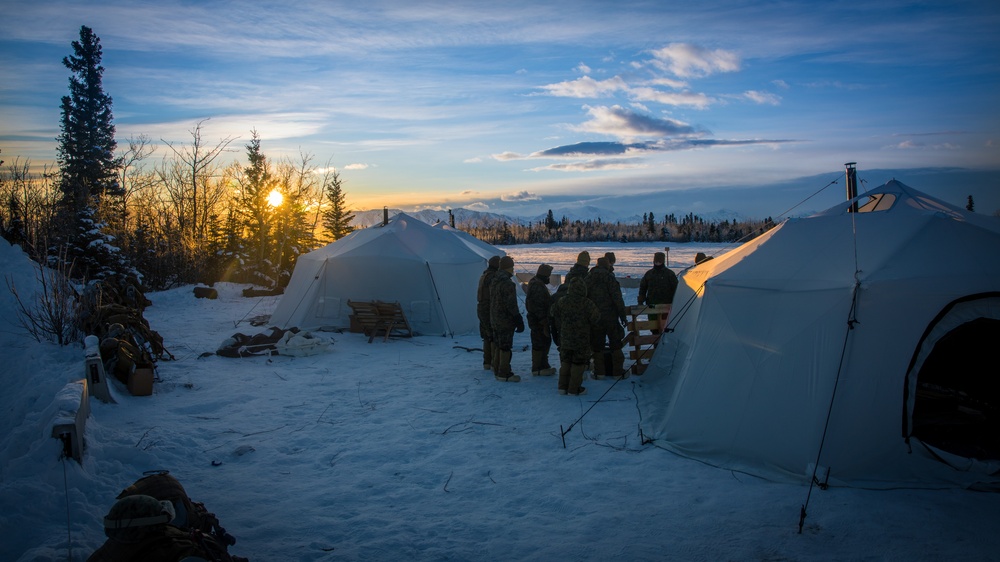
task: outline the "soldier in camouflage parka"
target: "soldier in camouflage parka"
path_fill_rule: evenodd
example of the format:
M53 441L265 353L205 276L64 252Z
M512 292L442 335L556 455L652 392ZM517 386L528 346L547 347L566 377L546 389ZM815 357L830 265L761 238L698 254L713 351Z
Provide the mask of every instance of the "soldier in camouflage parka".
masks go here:
M654 266L644 274L640 282L637 300L638 305L671 305L678 285L678 279L671 269L665 266L665 253L657 251L654 255ZM660 314L647 314L649 321L660 321ZM660 329L652 329L652 334L660 334ZM661 321L666 323L666 317Z
M539 267L534 277L528 282L526 291L525 306L528 327L530 331L532 354L532 364L531 369L532 375L541 376L547 376L556 373L547 360L552 340L550 310L553 299L548 287L551 278L552 266L542 263Z
M607 374L617 376L622 376L624 367L623 340L625 335L624 328L626 321L626 309L619 284L610 269L610 264L607 258L603 257L598 259L597 266L590 271L586 279L588 296L601 312L601 331L596 339L602 349L606 342L611 351L613 372ZM603 362L603 353L599 354L595 353L594 360ZM597 373L601 373L601 369L596 369Z
M488 267L480 276L477 289L477 314L479 321L480 336L483 341L483 363L484 369L492 369L495 343L493 339L490 317L490 292L493 278L499 268L500 256L492 256L488 261Z
M569 283L565 294L550 308L553 322L560 336L558 340L560 363L558 390L562 394L569 393L576 394L580 393L583 372L589 362L594 350L595 334L600 333L601 329L600 321L601 315L596 305L588 298L586 283L582 278Z
M498 367L494 374L497 379L507 382L518 382L520 377L513 375L510 366L513 343L513 336L515 332L524 332L524 321L519 310L515 284L512 280L514 263L512 258L505 256L500 260L499 269L493 278L490 290L490 318L493 331L493 338L499 350L499 360Z
M578 254L576 262L567 273L563 280L563 285L568 285L573 280L578 278L582 280L586 278L589 270L590 260L590 255L588 251L583 251Z

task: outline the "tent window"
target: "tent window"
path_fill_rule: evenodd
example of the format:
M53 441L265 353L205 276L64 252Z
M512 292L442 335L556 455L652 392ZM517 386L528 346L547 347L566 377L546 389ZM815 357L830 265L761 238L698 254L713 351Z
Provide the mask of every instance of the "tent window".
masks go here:
M896 195L889 193L881 193L869 195L869 201L858 207L858 213L869 212L886 211L892 207L896 200Z
M913 435L928 444L956 455L983 460L1000 460L1000 365L995 356L1000 336L1000 319L980 318L960 325L937 342L919 372L913 414Z

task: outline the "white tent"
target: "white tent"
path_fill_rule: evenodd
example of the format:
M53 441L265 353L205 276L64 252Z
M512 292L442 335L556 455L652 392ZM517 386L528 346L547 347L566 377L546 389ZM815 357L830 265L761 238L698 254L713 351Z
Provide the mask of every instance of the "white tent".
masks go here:
M347 300L399 302L413 330L419 334L440 335L469 332L478 329L476 310L476 293L479 276L486 267L489 255L504 255L503 251L493 248L492 254L482 247L476 250L453 231L433 227L401 212L388 222L356 231L324 247L299 257L284 295L271 316L271 324L286 328L349 327L351 310Z
M851 213L848 202L810 218L790 219L743 246L687 271L681 278L669 327L641 382L642 432L659 446L711 464L775 479L810 480L869 486L995 485L1000 479L1000 257L1000 219L968 213L892 181L859 198L860 212Z
M438 222L433 227L452 233L456 236L472 249L476 253L488 260L490 257L498 255L502 257L506 253L493 246L477 238L466 232L451 226L443 222Z

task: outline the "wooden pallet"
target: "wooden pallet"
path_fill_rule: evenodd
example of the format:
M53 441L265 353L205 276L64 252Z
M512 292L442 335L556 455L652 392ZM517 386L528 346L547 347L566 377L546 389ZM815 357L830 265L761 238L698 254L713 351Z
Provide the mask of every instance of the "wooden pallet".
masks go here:
M390 336L413 337L413 332L399 302L367 301L347 301L353 312L353 319L365 335L369 336L369 344L381 333L384 335L383 341L387 341Z
M632 361L631 374L641 375L647 367L662 334L665 330L671 309L671 304L662 304L660 305L637 305L628 307L628 332L624 340L626 345L632 347L629 353L629 357ZM649 319L649 315L659 315L653 320Z

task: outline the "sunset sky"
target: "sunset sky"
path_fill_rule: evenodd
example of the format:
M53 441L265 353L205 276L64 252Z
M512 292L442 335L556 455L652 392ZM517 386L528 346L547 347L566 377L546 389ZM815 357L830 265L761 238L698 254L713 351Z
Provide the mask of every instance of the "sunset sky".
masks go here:
M928 2L661 1L359 2L304 0L295 2L62 0L0 1L0 158L42 164L55 160L60 98L68 93L69 70L61 64L85 24L102 39L105 91L113 97L118 141L145 134L162 149L191 142L191 133L200 121L205 145L233 137L231 159L242 159L252 129L259 132L264 153L273 159L310 154L317 165L331 164L341 170L350 205L356 208L437 206L499 211L512 202L597 201L608 194L757 185L843 169L844 162L857 161L859 169L937 167L1000 169L1000 4L996 0Z

